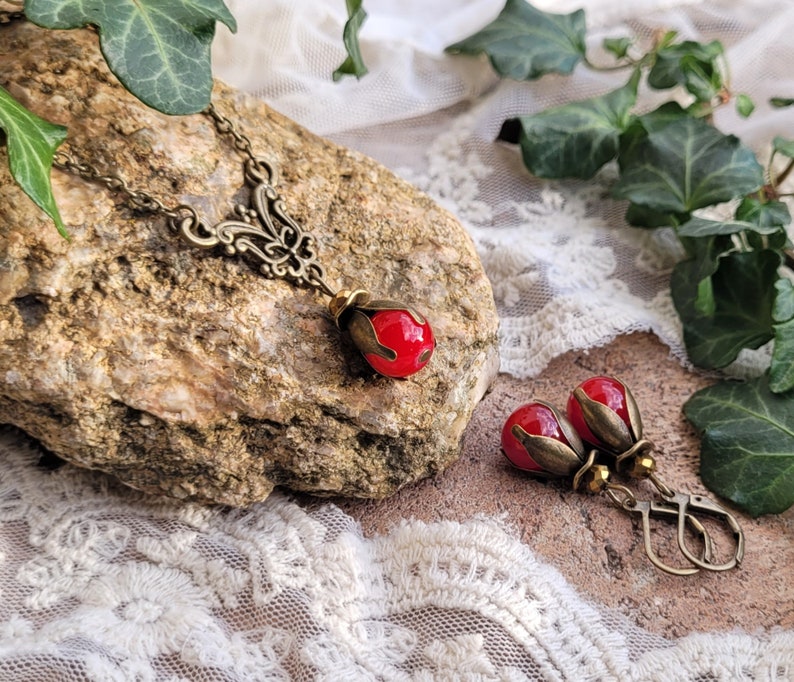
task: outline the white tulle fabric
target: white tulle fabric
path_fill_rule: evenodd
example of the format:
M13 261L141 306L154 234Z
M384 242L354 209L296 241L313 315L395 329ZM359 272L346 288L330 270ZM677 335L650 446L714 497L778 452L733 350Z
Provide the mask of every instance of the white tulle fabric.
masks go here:
M37 456L10 433L0 437L0 679L81 681L218 680L569 680L794 680L793 633L700 633L673 642L637 628L622 617L584 601L553 568L537 560L502 520L475 518L463 523L404 523L386 536L366 540L354 521L332 505L302 505L280 493L247 510L212 509L149 497L116 485L102 475L66 467L50 472L36 465ZM234 38L221 29L215 45L216 72L227 81L253 93L311 129L374 156L407 177L452 211L472 234L492 282L502 321L501 350L503 371L529 377L562 352L596 346L632 330L653 330L682 358L681 333L668 294L668 273L679 254L670 234L630 229L622 223L623 206L608 199L607 186L615 171L607 169L592 183L538 182L523 171L516 150L493 142L503 119L618 87L622 77L578 70L571 79L551 77L534 84L498 82L483 60L445 57L442 47L480 28L500 11L502 0L365 0L370 16L362 33L362 51L372 73L362 81L331 82L330 74L344 57L339 38L346 17L343 0L235 0L228 2L241 27ZM603 36L634 34L646 39L656 28L676 28L687 38L723 40L728 47L734 89L754 96L759 111L746 123L727 110L717 117L723 130L736 130L763 155L774 134L791 135L791 114L765 105L768 95L794 96L793 62L794 4L777 1L692 2L595 0L585 3L594 48ZM582 2L544 0L538 7L569 12Z

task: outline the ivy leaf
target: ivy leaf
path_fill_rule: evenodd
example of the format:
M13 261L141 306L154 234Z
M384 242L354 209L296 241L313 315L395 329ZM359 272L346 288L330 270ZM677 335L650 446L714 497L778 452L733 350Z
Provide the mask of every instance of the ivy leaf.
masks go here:
M725 52L719 40L707 44L691 41L685 41L660 48L656 54L656 59L648 75L648 84L654 89L667 89L681 85L700 101L709 101L723 88L723 77L716 60Z
M166 114L186 114L200 112L209 104L212 86L210 63L210 47L214 34L216 21L220 21L234 32L237 24L222 0L114 0L110 2L97 2L90 0L25 0L26 18L45 28L68 29L91 25L98 27L101 49L110 68L126 88L147 105Z
M671 286L674 300L688 301L694 315L712 316L716 309L711 278L719 266L719 258L733 247L730 237L714 236L709 238L699 239L680 238L690 258L677 264L674 268L671 279Z
M508 0L497 18L478 32L467 38L446 48L448 53L475 55L485 52L493 67L500 76L521 80L533 80L549 73L571 73L575 67L585 56L585 17L582 9L566 15L542 12L523 0Z
M794 318L794 285L791 280L784 278L780 278L775 284L776 294L773 312L773 319L778 322L782 322Z
M67 131L65 127L47 122L34 114L17 102L4 88L0 87L0 127L5 131L10 171L15 180L26 194L54 221L59 232L64 238L68 236L53 196L50 175L54 153L66 137Z
M794 503L794 392L781 395L771 393L765 376L749 382L723 382L696 392L684 405L684 414L702 434L700 459L701 477L705 485L715 493L731 500L755 517L765 514L783 512Z
M768 201L761 201L752 197L747 197L740 203L735 212L735 217L737 220L749 222L761 227L785 227L791 223L791 216L787 205L783 202L774 200Z
M678 229L679 236L691 237L698 238L715 235L728 235L746 231L762 234L770 234L778 232L780 227L776 225L770 226L764 226L751 222L736 220L727 220L723 221L706 219L698 217L693 217Z
M774 336L774 345L770 368L769 387L775 393L782 393L794 389L794 286L789 279L781 278L774 284L777 292L773 312L773 318L777 324L773 324Z
M737 112L741 117L746 118L750 116L755 109L755 104L749 96L745 94L739 94L736 98L736 108Z
M626 222L632 226L646 228L654 228L680 225L687 222L690 218L690 213L673 213L659 212L638 204L630 203L625 215Z
M538 114L520 117L516 120L520 128L518 138L524 163L534 175L544 178L572 177L585 179L591 177L606 163L615 157L618 151L620 134L628 123L629 112L636 99L639 72L635 72L630 80L624 87L601 96L549 109Z
M773 140L773 150L789 158L794 158L794 140L788 140L780 136L776 136Z
M689 118L690 114L681 105L673 101L665 103L653 110L640 116L635 117L635 121L645 133L649 133L661 130L671 123L685 118Z
M736 209L735 216L737 220L749 222L753 224L772 231L762 235L757 232L750 232L746 235L751 248L758 250L766 248L781 250L787 246L788 236L785 228L791 221L791 216L787 205L780 201L762 201L754 197L746 197Z
M774 335L774 346L770 369L770 377L769 388L775 393L783 393L794 389L794 318L773 325Z
M633 43L633 39L626 37L619 38L606 38L602 43L604 50L611 53L618 59L623 59L627 54L629 49Z
M776 108L785 108L790 106L794 106L794 98L772 97L769 101L770 105Z
M719 258L717 270L709 279L713 298L713 310L704 315L702 280L697 278L698 260L692 259L677 264L672 272L671 284L673 302L683 323L685 343L689 357L695 365L709 369L724 367L732 362L743 348L757 348L772 338L772 308L774 300L774 284L778 277L777 270L780 264L780 256L776 251L766 250L760 252L732 253Z
M757 191L763 185L763 171L752 151L742 145L735 136L722 134L703 120L689 118L678 118L658 129L649 131L623 147L618 158L621 174L613 190L613 195L661 212L683 213Z
M367 15L363 7L363 0L346 0L348 19L343 30L343 42L348 55L344 61L332 74L333 80L337 81L346 75L352 75L359 79L365 75L368 71L361 54L358 35Z

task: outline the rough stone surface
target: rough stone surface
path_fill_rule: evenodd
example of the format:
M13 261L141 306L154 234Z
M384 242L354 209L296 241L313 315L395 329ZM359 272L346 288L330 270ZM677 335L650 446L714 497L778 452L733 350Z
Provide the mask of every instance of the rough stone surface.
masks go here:
M316 137L263 105L218 84L214 101L281 170L280 189L294 218L314 231L329 280L344 288L362 284L378 296L411 302L432 320L438 346L429 366L407 381L378 378L335 328L320 294L261 277L247 262L188 247L168 231L164 219L134 212L102 188L53 170L56 196L72 237L68 243L10 180L5 157L0 162L0 421L18 426L69 462L110 472L133 487L198 500L240 505L265 498L275 484L313 493L381 498L414 481L442 470L458 457L463 428L497 372L496 315L489 286L468 236L453 217L373 161ZM246 199L239 156L203 115L173 118L157 114L129 96L106 69L91 31L50 32L22 23L6 27L0 51L1 82L24 104L47 119L69 126L69 144L75 154L172 204L190 203L211 219L227 217L234 203Z

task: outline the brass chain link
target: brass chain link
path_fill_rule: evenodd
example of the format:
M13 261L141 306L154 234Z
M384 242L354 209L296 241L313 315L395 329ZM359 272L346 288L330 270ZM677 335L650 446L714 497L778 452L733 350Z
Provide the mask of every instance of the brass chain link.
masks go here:
M59 150L54 154L53 165L57 168L93 183L103 185L111 192L121 196L130 208L166 217L169 224L187 243L200 248L224 247L228 256L246 253L260 261L259 270L264 275L288 280L299 286L309 286L332 298L336 292L325 280L325 268L318 262L314 237L289 216L283 201L276 189L277 175L276 167L265 159L256 156L250 139L239 131L233 122L210 104L202 113L211 120L219 135L231 138L235 149L244 157L243 167L246 183L252 188L251 203L247 206L239 205L235 207L236 217L223 220L213 225L204 224L194 207L184 204L170 207L149 192L131 187L122 177L114 173L103 173L91 164L80 161L67 151ZM273 218L282 226L277 228Z
M77 160L67 152L59 150L54 153L53 165L61 170L77 176L87 181L105 186L109 191L122 196L132 208L164 216L172 220L178 220L184 216L186 212L196 213L194 209L186 205L180 205L174 208L168 208L162 201L145 191L131 188L123 178L116 174L103 174L94 166Z
M120 176L114 173L103 174L93 165L78 160L71 154L62 150L57 150L53 159L53 165L59 169L77 176L87 181L103 185L110 191L123 197L131 208L164 216L173 221L177 221L185 217L186 212L196 216L195 208L182 204L169 208L162 201L146 191L133 188ZM274 171L272 167L254 154L250 139L238 131L232 121L220 114L211 103L202 113L210 118L219 134L231 136L235 149L247 157L245 164L247 175L250 167L254 169L254 175L258 180L264 175L274 185Z

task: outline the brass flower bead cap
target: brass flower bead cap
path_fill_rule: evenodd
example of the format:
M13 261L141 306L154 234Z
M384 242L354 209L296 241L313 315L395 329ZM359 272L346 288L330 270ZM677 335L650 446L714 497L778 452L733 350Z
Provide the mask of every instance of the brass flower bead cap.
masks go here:
M642 423L638 407L628 387L618 379L606 376L596 376L583 381L570 395L567 405L568 417L583 440L601 449L617 454L627 451L642 437Z
M503 427L501 440L502 450L513 466L539 476L556 477L565 477L573 475L587 459L584 444L567 418L552 406L542 401L537 400L520 407L509 416Z
M429 362L435 347L435 339L429 322L420 314L405 304L389 300L370 300L370 294L364 290L346 291L337 292L328 305L339 328L348 332L354 344L375 371L385 376L393 378L405 378L418 372Z

